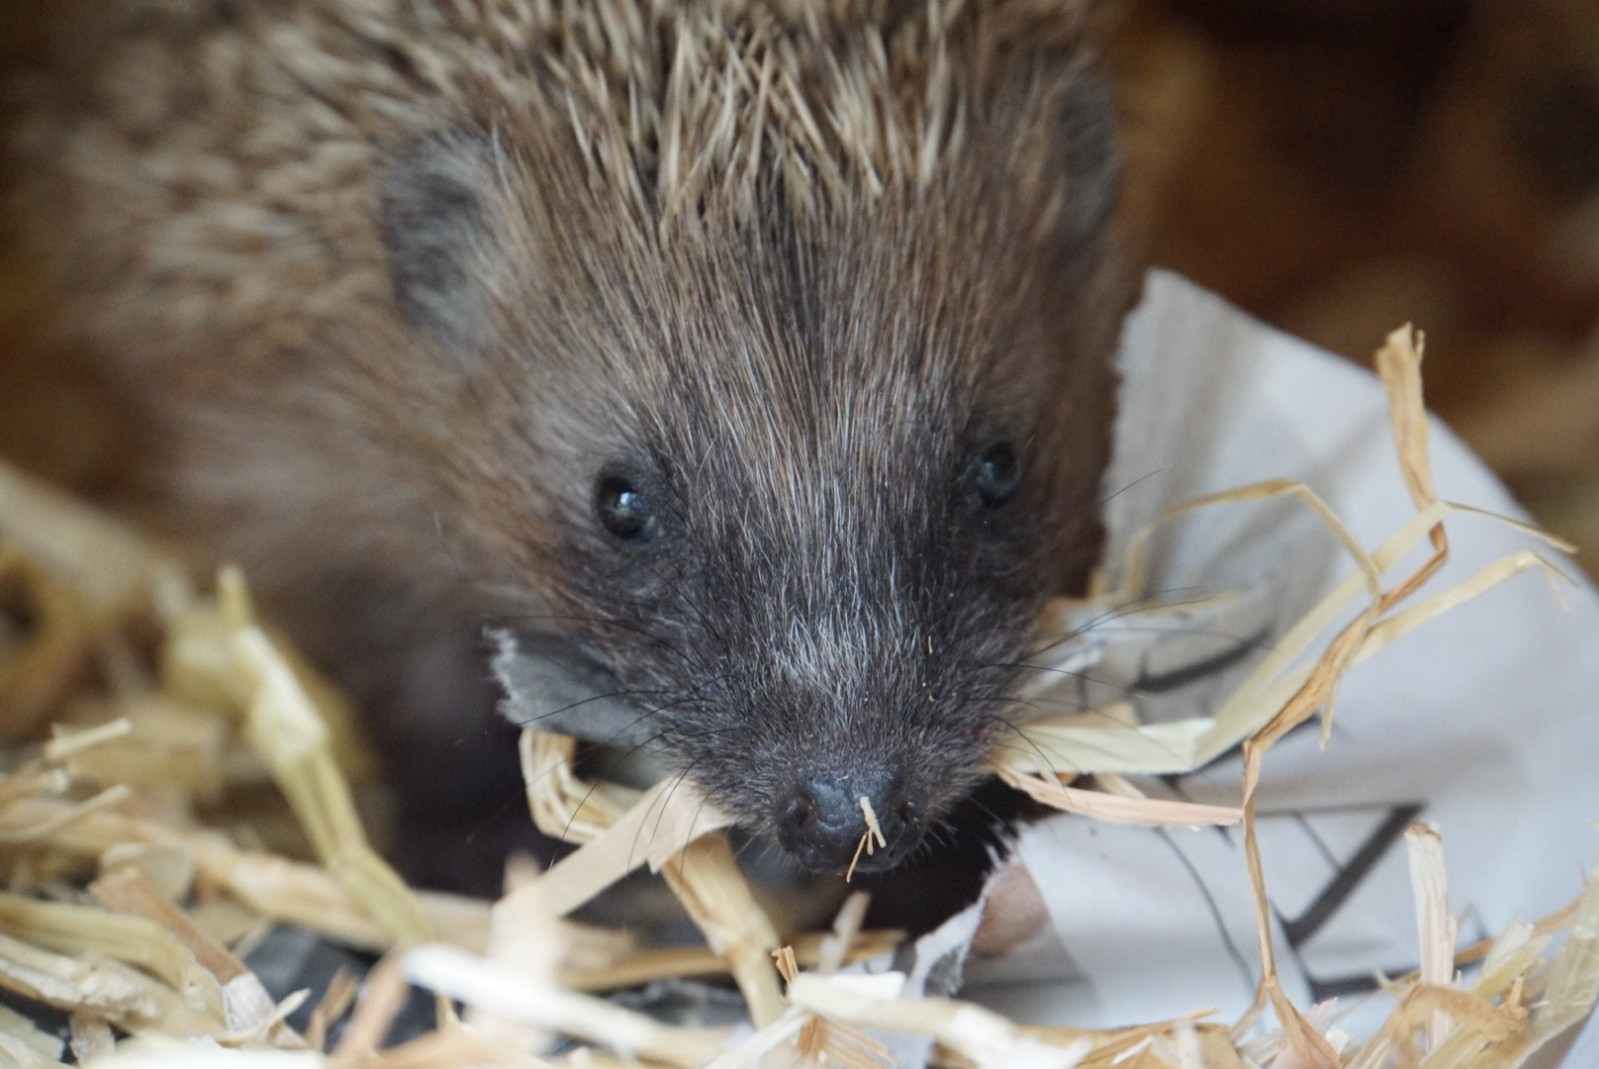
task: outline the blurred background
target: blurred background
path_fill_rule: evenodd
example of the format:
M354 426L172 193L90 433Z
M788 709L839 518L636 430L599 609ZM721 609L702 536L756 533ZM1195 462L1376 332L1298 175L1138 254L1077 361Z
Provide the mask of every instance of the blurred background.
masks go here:
M1129 159L1129 211L1152 260L1186 273L1268 321L1362 362L1394 327L1412 321L1427 332L1426 383L1429 401L1511 485L1519 497L1551 529L1581 544L1591 575L1599 566L1599 271L1599 3L1594 0L1132 0L1107 46L1121 88Z
M1409 320L1428 332L1428 397L1549 528L1585 546L1584 564L1599 575L1599 175L1599 3L1594 0L1108 0L1107 56L1120 88L1128 163L1126 206L1135 238L1152 262L1177 269L1275 324L1356 360L1366 360L1388 331ZM60 353L44 359L32 338L47 312L9 244L0 218L0 452L90 492L112 486L130 445L91 369ZM43 0L0 0L0 63L11 68L37 54Z

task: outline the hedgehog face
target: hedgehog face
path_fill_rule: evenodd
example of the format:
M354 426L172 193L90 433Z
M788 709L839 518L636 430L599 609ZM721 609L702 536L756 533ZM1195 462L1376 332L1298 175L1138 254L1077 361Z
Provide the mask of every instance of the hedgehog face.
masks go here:
M761 227L707 228L630 292L657 294L629 323L626 358L598 390L563 468L574 472L548 552L563 617L579 621L580 642L618 678L658 743L724 807L813 869L847 868L871 808L889 843L865 862L869 870L898 864L981 778L985 754L1009 732L1020 710L1010 691L1035 639L1033 625L1045 597L1078 584L1097 552L1099 491L1112 381L1104 351L1075 352L1049 330L1045 287L1013 275L1003 300L989 292L993 260L952 258L920 245L912 212L906 205L904 226L884 234L881 216L799 233L780 218ZM943 275L917 265L945 261Z
M916 19L814 38L802 19L789 49L762 53L770 26L748 39L707 22L696 47L750 65L751 77L707 81L704 100L646 79L631 84L580 80L597 98L553 101L534 121L500 116L490 134L431 137L399 156L387 179L386 234L399 309L451 359L471 406L437 424L451 429L445 482L501 585L522 586L541 613L615 675L662 747L722 805L810 868L845 869L872 809L889 842L868 864L882 869L900 862L980 779L985 758L1020 711L1011 694L1047 596L1080 589L1098 553L1100 490L1114 408L1113 337L1129 293L1105 227L1114 182L1107 102L1073 41ZM769 63L798 64L781 83L815 97L768 108L758 95ZM937 55L940 64L880 70L881 56Z
M1038 560L1042 487L1031 486L1009 440L921 422L897 432L878 427L861 440L859 452L843 447L844 428L795 435L794 448L775 454L736 420L718 427L685 427L641 456L614 458L596 473L590 531L567 549L571 613L593 622L584 640L633 697L654 737L719 803L810 868L841 871L849 865L871 807L889 845L863 861L864 871L896 865L978 780L986 751L1010 728L1008 691L1032 640L1032 621L1046 589L1026 565Z

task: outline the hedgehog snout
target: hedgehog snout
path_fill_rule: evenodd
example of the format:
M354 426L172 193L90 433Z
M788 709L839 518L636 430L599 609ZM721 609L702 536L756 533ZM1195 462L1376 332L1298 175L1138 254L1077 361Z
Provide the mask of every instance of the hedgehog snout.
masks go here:
M902 777L886 767L840 771L814 768L799 774L791 790L780 796L773 816L778 840L788 854L807 868L820 872L846 872L854 862L856 872L879 872L895 867L921 840L924 829L915 802L907 795ZM876 830L867 823L868 806Z

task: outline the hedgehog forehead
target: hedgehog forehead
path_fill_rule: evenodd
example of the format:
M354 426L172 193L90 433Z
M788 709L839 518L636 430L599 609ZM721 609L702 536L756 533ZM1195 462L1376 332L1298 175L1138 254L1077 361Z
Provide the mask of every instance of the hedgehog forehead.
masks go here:
M1082 45L1084 4L1079 0L989 0L983 4L948 5L932 0L885 4L827 0L703 0L681 3L597 0L590 13L568 8L545 31L550 113L564 116L593 180L610 187L618 203L667 226L717 203L751 203L773 179L791 186L794 210L804 215L899 188L925 188L950 169L985 128L1030 110L1050 95L1050 77L1036 78L1039 69L1065 70Z
M854 355L809 352L800 340L778 345L747 336L714 343L723 348L711 359L672 361L681 372L644 404L642 431L689 493L712 488L722 502L739 501L741 510L797 509L823 519L860 513L860 502L886 492L899 492L930 470L942 469L969 421L942 365L929 369L873 351Z

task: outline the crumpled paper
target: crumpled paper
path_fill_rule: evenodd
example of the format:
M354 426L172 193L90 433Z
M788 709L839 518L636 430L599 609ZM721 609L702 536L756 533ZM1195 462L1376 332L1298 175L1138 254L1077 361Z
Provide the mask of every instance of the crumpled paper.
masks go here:
M1259 798L1261 846L1283 984L1299 1006L1371 990L1375 972L1397 975L1417 966L1418 945L1402 832L1413 821L1429 822L1441 832L1462 947L1557 909L1575 897L1599 844L1590 821L1599 816L1599 597L1587 582L1557 595L1529 573L1439 617L1348 675L1325 751L1312 722L1281 742L1267 755ZM1415 514L1392 445L1384 392L1375 375L1257 322L1177 276L1156 272L1126 330L1121 357L1125 380L1116 456L1107 479L1108 562L1119 562L1132 534L1171 504L1270 478L1299 478L1320 494L1366 546L1378 545ZM1048 921L1004 956L972 963L965 995L1032 1022L1106 1028L1214 1007L1228 1020L1252 1004L1260 972L1240 828L1181 831L1107 826L1062 814L1023 828L1013 859L1043 897ZM1226 695L1280 633L1355 567L1329 531L1296 502L1212 506L1159 532L1152 555L1152 587L1188 601L1230 595L1156 631L1130 617L1109 619L1084 637L1111 647L1061 695L1075 701L1130 700L1146 722L1202 716ZM1524 515L1500 484L1448 429L1433 420L1432 460L1441 497L1511 517ZM1533 542L1528 535L1486 517L1451 517L1451 559L1423 593L1448 586ZM1134 781L1152 796L1236 805L1243 764L1234 752L1191 774ZM1381 1020L1391 1003L1355 999L1349 1030Z
M1313 721L1278 744L1267 757L1257 806L1281 983L1300 1007L1341 995L1353 1009L1343 1026L1361 1035L1388 1012L1384 998L1362 999L1376 973L1399 974L1417 967L1418 941L1402 833L1414 821L1430 822L1442 833L1462 946L1558 908L1575 896L1599 843L1589 821L1598 816L1599 596L1584 582L1557 598L1535 575L1524 575L1433 621L1349 674L1325 751ZM1241 829L1176 830L1110 826L1063 814L1024 826L1008 864L991 881L982 929L980 903L881 966L917 977L908 994L949 994L966 974L962 995L1029 1023L1111 1028L1214 1008L1231 1020L1253 1003L1260 971ZM1107 576L1113 588L1130 538L1170 505L1266 479L1300 479L1322 496L1365 546L1377 546L1416 514L1396 460L1384 391L1373 374L1260 324L1181 278L1156 271L1126 328L1120 357L1124 384L1115 458L1106 480ZM1075 643L1071 676L1037 699L1070 707L1131 703L1142 722L1186 725L1214 710L1291 625L1356 566L1328 528L1292 499L1212 506L1163 527L1152 541L1150 591L1185 608L1156 614L1104 612ZM503 639L496 663L515 720L625 746L637 713L614 698L563 706L611 688L558 646ZM1522 515L1503 488L1458 439L1434 421L1432 458L1441 497L1502 515ZM1531 543L1531 536L1482 516L1450 517L1451 561L1426 590L1440 590ZM1129 778L1149 796L1238 805L1242 761L1232 752L1189 773ZM926 1045L898 1044L900 1064L920 1064ZM997 947L980 933L1005 930Z

